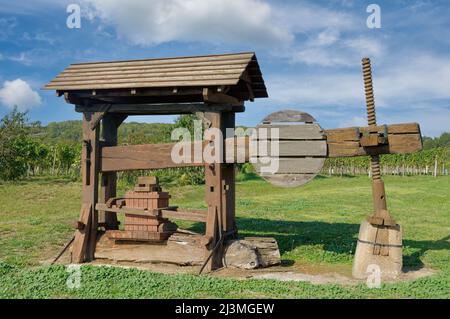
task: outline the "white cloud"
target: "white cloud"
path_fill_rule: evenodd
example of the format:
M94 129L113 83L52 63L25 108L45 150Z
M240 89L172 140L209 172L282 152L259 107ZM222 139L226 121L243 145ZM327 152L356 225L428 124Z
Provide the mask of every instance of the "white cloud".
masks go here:
M425 135L435 136L449 129L450 115L450 58L426 54L410 56L401 53L402 59L397 61L397 55L389 61L382 63L373 62L374 87L378 121L384 123L419 122ZM346 126L353 126L365 124L365 101L361 68L358 64L351 72L338 71L332 72L313 71L303 75L271 76L266 76L267 84L271 101L281 108L286 106L304 108L313 108L313 115L319 115L326 110L338 112L332 119L333 125Z
M154 45L171 41L200 41L214 43L232 43L256 45L270 44L287 44L293 40L293 34L283 25L275 23L272 7L268 4L260 0L231 0L227 1L211 0L128 0L125 6L123 0L84 0L85 8L84 12L92 18L100 18L102 22L114 26L119 36L128 40L135 44L146 45Z
M375 93L378 100L378 104L382 106L391 104L395 101L401 100L404 103L410 103L441 99L450 99L450 58L426 54L415 55L414 56L403 54L400 60L394 60L392 65L387 65L374 73Z
M332 41L333 31L348 30L355 25L355 18L347 13L317 5L309 1L301 1L289 4L271 2L262 0L128 0L125 6L121 0L82 0L84 14L91 19L99 18L102 23L113 27L120 37L129 41L134 44L145 45L156 45L171 41L194 42L200 41L217 44L227 44L248 45L269 48L274 51L292 44L295 40L296 35L311 32L320 32L322 38L318 41Z
M294 33L303 33L313 31L323 31L324 29L335 30L349 30L355 27L356 21L355 17L344 11L330 9L314 3L314 1L296 1L295 4L283 5L281 4L273 5L274 16L278 22Z
M423 54L422 55L410 56L403 55L401 62L395 59L378 64L376 59L372 63L375 98L378 107L391 107L397 105L410 103L415 104L438 100L450 99L450 58ZM351 72L338 71L330 72L311 71L303 75L286 75L266 76L271 98L281 102L299 102L317 105L327 105L331 104L350 105L358 104L364 101L363 81L360 60L355 58Z
M363 92L362 78L358 74L344 73L321 74L316 73L312 74L307 74L299 76L275 76L273 77L267 76L266 79L270 97L274 102L287 104L292 103L296 103L301 105L318 106L354 105L362 102L364 97Z
M0 90L0 103L10 108L17 106L19 110L24 111L41 104L41 98L38 93L33 90L27 82L23 80L19 78L12 81L5 81L2 88Z
M339 67L343 66L348 67L355 65L355 61L359 61L363 56L367 56L378 59L382 57L385 50L384 47L379 40L366 38L359 36L347 36L347 38L343 38L338 31L326 30L317 34L311 39L288 53L291 57L292 62L324 67Z
M340 127L355 127L367 126L368 124L367 119L359 116L355 116L351 118L344 121L340 124Z

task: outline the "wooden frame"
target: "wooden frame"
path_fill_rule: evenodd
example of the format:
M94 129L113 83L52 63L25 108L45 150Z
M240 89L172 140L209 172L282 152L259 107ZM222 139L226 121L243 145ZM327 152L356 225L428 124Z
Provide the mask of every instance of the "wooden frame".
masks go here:
M235 214L235 165L237 157L249 162L249 137L242 137L243 141L233 136L226 136L226 128L235 128L235 113L245 111L244 102L268 96L255 53L246 53L206 56L74 64L70 66L47 85L46 89L56 90L57 96L63 96L68 103L75 104L75 110L83 114L82 135L83 142L81 167L82 171L82 204L72 249L72 262L79 263L94 260L99 227L114 231L118 229L117 213L130 212L130 208L110 204L116 195L117 171L205 165L205 199L208 211L174 211L169 207L153 211L131 209L134 214L148 216L161 215L168 218L182 218L193 221L206 222L205 241L205 265L209 271L222 266L224 240L237 237ZM225 152L220 163L173 163L171 157L172 144L117 146L117 134L119 126L130 115L201 114L206 126L221 129ZM384 126L356 127L316 132L329 157L339 157L373 155L396 153L400 154L416 152L423 149L419 125L413 123ZM313 152L305 154L308 141L299 141L289 129L289 125L284 125L283 131L290 137L279 145L287 156L309 155L314 156ZM284 111L287 121L301 120L309 124L314 120L304 115L293 116ZM225 157L227 147L236 150L231 158ZM193 143L209 143L217 141L201 141ZM270 122L269 116L265 120Z

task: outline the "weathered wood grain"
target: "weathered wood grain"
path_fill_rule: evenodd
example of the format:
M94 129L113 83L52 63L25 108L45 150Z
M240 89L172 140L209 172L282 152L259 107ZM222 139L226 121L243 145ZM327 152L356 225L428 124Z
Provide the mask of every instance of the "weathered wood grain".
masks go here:
M280 156L322 156L326 144L328 151L328 157L340 157L363 156L374 154L404 154L416 152L422 150L422 141L420 133L410 133L418 130L417 124L396 124L392 129L388 126L389 135L388 140L389 144L380 147L366 148L361 147L356 136L357 128L352 128L329 130L325 131L327 136L327 141L310 141L298 140L280 141ZM167 144L156 144L110 147L103 147L101 153L101 168L102 172L141 169L154 169L172 167L199 166L204 165L204 162L194 163L173 163L171 153L174 143ZM234 147L234 153L226 157L226 161L230 163L244 158L244 162L248 162L250 153L249 146L249 137L227 138L225 144L230 148ZM307 135L314 137L314 133Z
M221 86L234 86L233 94L239 99L251 100L256 97L268 97L267 93L255 54L251 51L246 53L187 57L164 59L153 59L86 63L72 64L45 86L45 89L53 89L59 91L100 90L134 89L127 97L132 97L137 89L160 88L171 88L186 87L211 88ZM160 102L166 101L168 97L160 97ZM247 81L240 81L244 76ZM250 86L250 91L246 90Z
M275 174L315 174L319 173L323 166L325 159L326 158L271 158L271 161L279 161L278 169ZM272 175L272 174L262 172L262 167L267 167L271 164L263 164L259 162L253 164L256 170L261 176Z
M256 127L258 130L258 135L257 139L260 140L266 139L260 135L265 132L258 129L267 129L267 139L272 139L271 129L278 129L279 134L278 139L297 140L321 140L326 139L322 132L322 130L318 124L304 124L300 125L278 124L261 124Z
M90 237L92 218L92 207L90 203L82 203L79 222L84 226L76 230L74 242L72 247L72 251L71 262L76 263L84 263L85 259L88 243Z
M279 157L296 156L294 157L307 156L311 157L313 156L322 157L326 157L327 153L327 142L324 140L309 141L299 140L293 140L289 141L283 140L279 140L278 145ZM267 141L267 151L266 155L274 155L273 153L277 149L272 149L272 142ZM258 151L258 156L265 156Z

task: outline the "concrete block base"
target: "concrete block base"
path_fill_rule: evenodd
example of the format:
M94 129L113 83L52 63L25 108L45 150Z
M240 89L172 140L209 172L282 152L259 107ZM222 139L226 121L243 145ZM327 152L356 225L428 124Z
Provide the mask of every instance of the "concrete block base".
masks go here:
M376 271L380 270L381 279L396 279L402 272L402 230L399 224L393 227L379 226L375 226L364 220L361 224L359 233L357 246L354 258L352 273L353 277L359 279L366 279ZM388 255L378 254L374 254L375 242L377 232L382 229L387 230L388 239L388 243L384 250L388 252Z

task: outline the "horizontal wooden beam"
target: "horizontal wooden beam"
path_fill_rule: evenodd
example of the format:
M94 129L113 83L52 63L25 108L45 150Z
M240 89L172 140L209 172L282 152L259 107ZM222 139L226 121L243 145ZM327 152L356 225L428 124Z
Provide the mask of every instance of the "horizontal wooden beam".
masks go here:
M171 153L175 143L171 143L167 144L153 144L137 145L123 146L103 147L101 151L101 172L117 171L136 170L155 169L177 167L185 167L202 165L202 163L174 163L172 160Z
M95 206L96 210L101 211L113 212L118 213L130 214L142 216L155 217L159 215L159 211L157 210L151 210L151 211L143 209L137 208L126 207L124 206L120 208L114 205L110 207L108 207L108 205L101 203L97 203Z
M397 124L387 126L388 138L388 144L371 147L362 147L360 141L361 136L370 131L368 127L359 127L327 130L323 131L327 139L323 141L323 147L328 149L327 157L346 157L363 156L377 154L403 154L412 153L422 150L422 142L419 125L413 122L412 124ZM139 170L197 166L208 164L202 160L194 161L193 151L197 148L205 149L206 140L186 144L186 148L192 152L186 155L192 159L192 163L173 163L171 152L176 143L104 147L101 150L101 172L113 171ZM279 153L281 157L286 157L285 161L290 161L289 157L305 157L307 162L309 157L315 157L322 154L321 148L317 148L318 141L311 147L312 141L306 140L296 140L294 135L291 140L279 140ZM225 143L225 149L234 148L234 154L226 153L224 158L227 163L248 162L250 158L250 137L240 137L238 138L226 138ZM381 126L376 128L382 133L385 128Z
M181 209L173 210L166 210L162 209L161 214L163 218L169 218L189 221L202 222L206 222L207 215L207 211L199 210L185 210L187 209L179 210Z
M131 115L160 115L181 114L185 114L199 112L244 112L246 108L242 105L220 104L194 103L164 103L162 104L112 104L108 111L110 113L117 113ZM90 105L76 105L75 110L78 112L102 112L102 104L94 104Z
M108 205L101 203L96 203L96 210L127 214L139 215L140 216L154 217L171 218L175 219L191 221L200 222L206 222L207 211L203 210L190 210L186 209L180 210L176 207L172 207L150 210L139 208L135 208L123 206L124 207L119 208L113 205L112 207L108 207Z
M423 149L420 127L417 123L408 123L404 124L396 124L384 126L368 127L357 127L326 130L325 135L327 136L328 154L329 157L347 157L373 155L386 154L404 154L417 152ZM360 139L363 135L373 133L383 134L387 132L388 143L384 145L369 147L365 147L361 146Z

